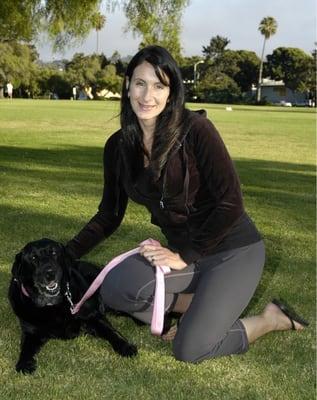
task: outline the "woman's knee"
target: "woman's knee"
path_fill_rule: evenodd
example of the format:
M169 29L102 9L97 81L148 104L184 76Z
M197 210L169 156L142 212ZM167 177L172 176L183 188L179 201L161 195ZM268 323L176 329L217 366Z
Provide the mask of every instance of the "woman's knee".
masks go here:
M126 260L109 272L101 286L100 292L103 302L112 308L123 311L129 308L135 309L141 302L143 306L145 301L151 301L154 292L155 284L154 274L150 267L141 263L138 258L134 258Z
M221 343L211 344L207 347L202 346L200 342L195 342L187 343L180 341L174 341L173 346L173 353L176 360L191 363L198 363L204 361L202 360L217 358L226 354L222 354L218 351L221 346Z
M201 345L201 341L190 332L178 331L174 339L172 348L173 354L176 360L191 363L196 363L201 361L202 355L203 350Z
M103 303L112 308L116 310L120 310L123 303L124 303L123 298L124 300L124 291L122 287L121 289L123 290L119 290L116 284L116 279L112 279L115 278L110 273L103 282L100 288L100 295Z
M198 329L196 324L188 320L184 320L180 324L174 339L172 349L175 359L185 362L192 363L198 363L206 359L217 358L223 339L224 335L214 330L209 330L207 327Z
M190 332L186 330L178 331L173 342L173 354L177 360L192 363L197 363L207 359L211 359L234 354L240 354L245 353L248 349L249 345L245 330L240 320L237 320L229 331L223 334L218 334L210 331L208 337L194 330Z
M198 349L194 348L195 347L191 343L188 347L188 345L181 341L177 341L174 339L172 348L173 354L176 360L191 363L195 363L199 362L199 356Z

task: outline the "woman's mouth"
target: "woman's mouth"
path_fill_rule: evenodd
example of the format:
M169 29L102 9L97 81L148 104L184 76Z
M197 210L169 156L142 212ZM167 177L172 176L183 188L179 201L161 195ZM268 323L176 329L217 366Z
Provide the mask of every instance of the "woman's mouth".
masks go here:
M153 105L146 105L139 103L139 107L141 111L147 112L152 110L155 106Z

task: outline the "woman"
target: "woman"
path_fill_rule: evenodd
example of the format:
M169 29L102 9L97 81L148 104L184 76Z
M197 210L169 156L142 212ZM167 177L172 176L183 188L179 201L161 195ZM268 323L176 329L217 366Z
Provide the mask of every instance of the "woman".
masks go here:
M165 305L166 315L173 311L183 314L177 328L173 327L162 338L173 339L173 351L177 360L196 362L213 357L245 352L249 344L259 337L273 330L302 329L306 322L278 301L268 304L260 316L238 319L252 297L260 279L265 259L264 244L256 228L244 210L239 180L229 155L216 129L202 112L191 112L184 107L184 89L179 69L173 58L163 47L149 46L138 52L129 63L122 91L121 110L121 129L110 137L105 146L104 155L104 190L98 212L79 233L68 243L68 247L76 257L80 257L117 229L125 214L128 198L146 206L151 215L152 223L160 227L167 240L168 246L142 245L139 254L129 257L109 273L100 289L104 303L117 310L125 312L146 323L150 323L153 307L153 296L155 285L155 266L166 265L172 269L165 277Z

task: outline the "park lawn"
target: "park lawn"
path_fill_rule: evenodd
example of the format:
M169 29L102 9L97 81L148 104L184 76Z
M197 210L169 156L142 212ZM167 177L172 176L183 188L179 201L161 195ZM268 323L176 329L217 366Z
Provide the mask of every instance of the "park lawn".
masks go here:
M0 100L0 237L1 241L0 264L1 318L0 341L0 398L4 400L133 399L177 399L309 400L315 398L315 135L315 116L313 110L270 107L232 106L233 111L226 111L225 105L189 104L192 109L206 108L209 117L219 130L234 160L240 176L246 208L262 233L267 247L267 260L263 278L245 314L251 315L259 312L272 297L282 296L312 322L309 328L299 334L291 331L270 334L257 341L246 354L207 361L196 365L182 363L174 360L171 353L171 345L151 336L148 327L140 327L124 317L110 317L115 326L140 348L138 357L130 360L119 358L104 341L83 335L68 342L53 340L45 345L38 357L38 369L32 377L16 374L14 368L19 348L19 325L8 304L7 293L11 266L15 255L26 242L45 236L67 242L96 211L102 191L102 154L104 141L118 126L119 102L109 102L22 100ZM101 265L122 251L132 248L143 239L153 236L164 242L159 230L151 225L147 212L140 206L130 203L123 223L113 236L84 258Z

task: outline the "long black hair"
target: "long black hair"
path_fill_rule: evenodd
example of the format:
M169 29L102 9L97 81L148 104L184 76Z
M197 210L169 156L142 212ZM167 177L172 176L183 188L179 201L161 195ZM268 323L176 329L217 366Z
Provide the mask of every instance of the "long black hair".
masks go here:
M133 57L128 65L126 72L126 76L122 86L121 107L121 113L120 118L126 157L129 161L131 174L135 175L143 165L143 157L147 153L143 145L143 134L137 118L131 106L130 100L128 96L128 82L130 82L135 68L146 61L152 65L159 80L165 85L169 84L170 90L169 99L164 109L157 118L154 134L150 164L154 180L158 180L166 163L168 155L178 140L182 133L182 128L186 118L184 91L184 86L180 70L176 62L168 51L164 48L153 44L142 49ZM169 82L166 81L168 76Z

